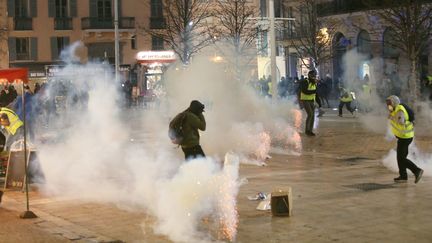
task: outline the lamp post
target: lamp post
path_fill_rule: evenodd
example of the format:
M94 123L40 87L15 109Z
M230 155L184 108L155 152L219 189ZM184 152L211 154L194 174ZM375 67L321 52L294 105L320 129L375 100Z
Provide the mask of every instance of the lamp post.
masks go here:
M119 80L119 32L118 21L119 17L118 8L118 0L114 0L114 26L115 44L115 82L117 83Z
M269 0L269 15L270 25L269 29L270 39L270 52L271 72L272 96L274 100L277 98L277 87L276 70L277 72L276 63L276 45L275 24L274 4L274 0Z
M260 19L265 19L269 20L269 34L270 42L269 40L270 50L270 60L271 74L272 94L272 98L275 99L277 98L277 82L276 75L277 71L276 56L276 43L275 24L275 20L292 21L296 20L294 19L296 18L275 18L274 4L274 0L268 0L269 12L269 17L267 18L249 18L252 19L257 19L262 20Z

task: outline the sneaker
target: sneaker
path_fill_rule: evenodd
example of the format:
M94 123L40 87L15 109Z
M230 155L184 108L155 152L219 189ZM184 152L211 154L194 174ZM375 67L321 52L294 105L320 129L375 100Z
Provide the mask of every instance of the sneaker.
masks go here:
M325 112L326 111L321 110L320 108L319 110L317 118L318 117L322 117Z
M400 176L396 178L394 178L394 181L397 183L406 183L407 182L407 178L403 178Z
M424 171L423 171L421 168L415 176L415 183L418 183L420 180L422 176Z

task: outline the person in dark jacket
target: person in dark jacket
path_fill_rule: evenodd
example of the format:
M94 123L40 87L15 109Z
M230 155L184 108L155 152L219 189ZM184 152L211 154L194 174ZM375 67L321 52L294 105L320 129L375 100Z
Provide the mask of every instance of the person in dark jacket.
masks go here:
M205 131L206 127L206 122L203 114L205 106L200 102L194 99L190 104L190 106L185 111L186 116L185 116L183 124L183 139L180 145L185 155L185 160L193 159L199 157L206 157L200 145L200 136L198 130Z

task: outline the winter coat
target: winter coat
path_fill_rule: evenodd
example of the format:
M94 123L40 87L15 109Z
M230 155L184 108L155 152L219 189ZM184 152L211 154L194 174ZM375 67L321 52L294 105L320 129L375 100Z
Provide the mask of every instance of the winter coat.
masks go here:
M199 113L199 115L194 114L194 113L188 110L186 110L186 116L183 125L183 139L181 145L184 148L188 148L196 146L200 144L199 139L201 138L200 137L198 129L202 131L205 131L206 127L206 122L204 117L202 113Z

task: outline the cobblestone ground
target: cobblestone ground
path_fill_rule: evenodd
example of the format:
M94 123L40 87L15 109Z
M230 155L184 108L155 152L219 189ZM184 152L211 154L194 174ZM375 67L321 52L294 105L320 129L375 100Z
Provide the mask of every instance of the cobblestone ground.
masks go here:
M412 175L407 184L393 184L393 178L396 174L383 166L381 160L396 143L386 141L383 134L371 132L360 123L361 114L356 117L338 117L334 111L329 110L320 121L317 138L302 137L303 151L299 156L274 152L266 167L259 167L251 165L241 165L240 176L249 182L241 187L238 198L239 224L236 242L428 242L432 242L432 203L432 181L429 170L419 184L414 184ZM151 226L155 219L143 212L136 212L117 208L113 205L84 202L71 199L45 196L35 191L30 192L32 209L40 218L20 220L16 215L25 208L24 193L7 191L0 207L0 242L119 242L170 242L166 237L152 233ZM269 211L256 211L257 201L248 201L247 196L289 186L293 189L293 215L289 217L273 217ZM423 152L431 152L430 134L425 123L419 122L416 143Z

